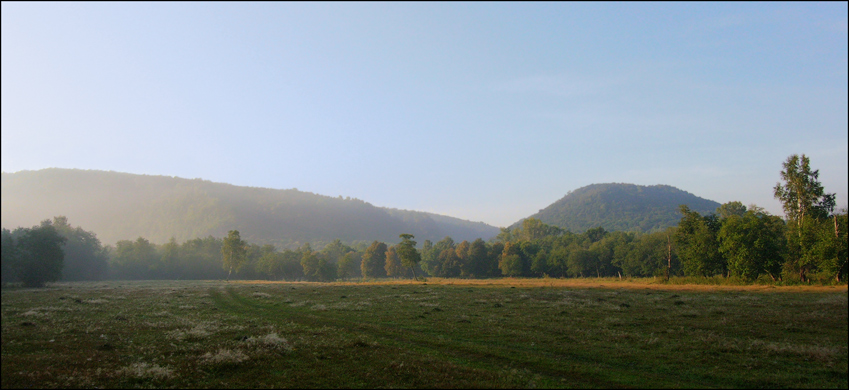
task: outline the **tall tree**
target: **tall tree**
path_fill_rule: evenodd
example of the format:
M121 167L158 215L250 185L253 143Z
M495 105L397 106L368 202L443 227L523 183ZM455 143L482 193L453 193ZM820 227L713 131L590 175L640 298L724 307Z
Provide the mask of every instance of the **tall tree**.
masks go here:
M421 261L421 256L415 247L417 243L413 240L414 236L411 234L402 234L398 236L403 240L397 246L396 252L400 258L402 266L410 268L413 274L414 279L418 280L415 273L415 269Z
M817 268L820 259L812 253L817 242L816 235L816 226L831 214L835 205L835 194L824 193L824 188L818 180L819 170L811 170L809 158L804 155L799 156L795 154L790 156L783 164L783 169L780 174L784 184L777 183L774 189L774 196L781 201L788 221L788 259L787 266L796 271L802 281L806 281L808 272Z
M238 230L232 230L228 232L228 236L224 238L221 251L223 258L223 265L225 270L228 270L227 281L235 269L237 271L246 263L247 243L240 238L240 234Z
M818 180L819 170L811 170L809 158L804 155L799 156L795 154L790 156L783 164L784 169L780 172L781 178L786 184L777 183L774 189L774 196L781 201L788 220L793 222L797 227L801 229L802 222L807 215L817 219L827 217L833 210L835 203L835 194L828 194L824 192L824 188Z

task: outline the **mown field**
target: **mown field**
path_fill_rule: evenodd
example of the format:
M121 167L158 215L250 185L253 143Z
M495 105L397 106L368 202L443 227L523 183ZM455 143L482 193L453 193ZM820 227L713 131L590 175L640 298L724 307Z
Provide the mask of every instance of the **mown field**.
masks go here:
M426 282L392 281L369 283L139 282L59 283L44 289L2 289L2 388L54 387L181 387L222 388L247 387L413 388L422 387L480 388L591 387L847 388L848 354L847 287L804 287L665 285L647 281L620 281L613 279L542 279L448 280L430 279Z

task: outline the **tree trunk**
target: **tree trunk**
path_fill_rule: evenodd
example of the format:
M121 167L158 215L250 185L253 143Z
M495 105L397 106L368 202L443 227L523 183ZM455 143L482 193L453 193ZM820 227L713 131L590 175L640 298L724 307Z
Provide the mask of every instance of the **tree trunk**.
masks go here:
M670 276L671 268L671 243L669 235L667 235L668 247L668 265L665 273L666 275L666 280L668 281Z

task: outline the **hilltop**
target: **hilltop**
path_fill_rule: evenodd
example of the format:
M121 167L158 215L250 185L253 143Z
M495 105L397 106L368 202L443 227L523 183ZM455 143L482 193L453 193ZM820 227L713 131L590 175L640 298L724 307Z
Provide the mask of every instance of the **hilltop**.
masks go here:
M529 217L538 219L547 224L557 226L578 233L600 226L609 231L635 231L648 232L662 230L668 227L677 225L680 220L679 205L685 204L692 210L703 214L714 213L720 204L668 185L658 185L648 186L620 183L590 184L572 191L562 198ZM520 220L510 227L521 225Z
M144 237L155 243L164 243L173 236L179 242L205 236L224 237L229 230L238 229L243 239L256 244L272 244L281 248L309 242L329 242L337 238L348 243L377 240L389 243L397 242L401 233L412 233L420 243L426 239L437 241L448 235L458 240L490 239L500 231L497 227L436 214L378 207L359 199L326 196L292 189L274 189L238 186L197 179L132 174L108 171L50 168L41 170L2 173L2 227L12 229L21 226L28 227L59 215L66 216L71 224L96 233L104 245Z

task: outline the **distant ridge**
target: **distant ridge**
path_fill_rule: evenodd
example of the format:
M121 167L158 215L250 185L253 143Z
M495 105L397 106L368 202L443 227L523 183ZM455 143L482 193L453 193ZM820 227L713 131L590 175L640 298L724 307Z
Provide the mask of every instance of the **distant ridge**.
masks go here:
M708 200L668 185L660 185L646 186L622 183L607 183L603 184L592 184L572 191L562 198L527 218L536 218L547 224L553 225L578 233L600 226L609 231L634 231L649 232L661 230L676 225L680 220L679 205L686 204L689 208L702 214L714 213L720 204L714 201ZM519 226L520 221L510 227Z
M4 228L28 227L58 215L65 215L71 224L95 232L104 244L113 244L120 240L133 240L140 236L160 245L174 236L178 242L205 236L224 237L230 229L238 229L243 239L256 244L272 244L281 248L309 242L313 243L328 242L338 238L347 243L377 240L389 243L398 242L400 233L412 233L420 243L426 239L437 241L448 235L457 240L489 239L499 232L498 228L488 225L435 214L377 207L358 199L325 196L291 189L286 190L238 186L196 179L143 175L106 171L53 168L2 174L2 224Z

